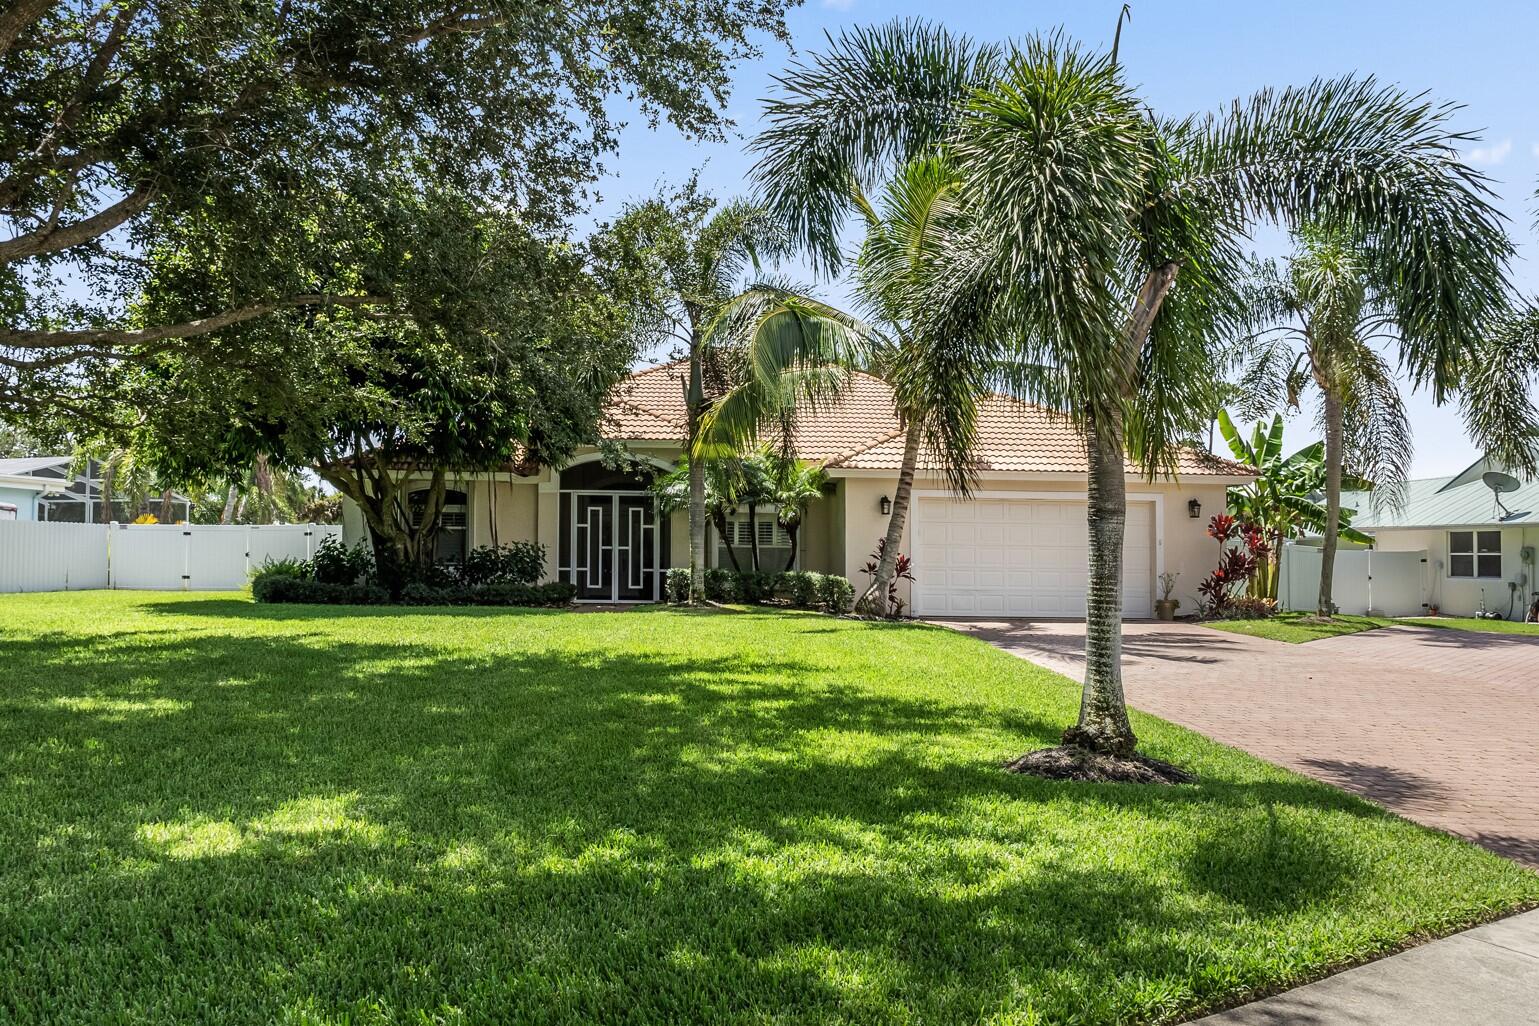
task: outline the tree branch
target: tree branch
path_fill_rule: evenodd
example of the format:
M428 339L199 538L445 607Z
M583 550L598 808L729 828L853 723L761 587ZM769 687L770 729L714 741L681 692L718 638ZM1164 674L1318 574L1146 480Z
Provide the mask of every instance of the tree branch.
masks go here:
M0 14L0 56L6 54L22 34L40 19L53 4L53 0L13 0Z
M63 226L45 224L42 228L0 242L0 264L13 262L42 254L53 253L91 241L115 229L146 208L155 196L155 188L142 183L120 201L85 219Z
M0 347L19 349L50 349L99 346L132 347L161 341L196 337L282 310L308 306L365 307L390 304L391 300L385 296L308 294L251 305L180 323L135 330L113 329L89 329L56 331L34 330L0 330Z

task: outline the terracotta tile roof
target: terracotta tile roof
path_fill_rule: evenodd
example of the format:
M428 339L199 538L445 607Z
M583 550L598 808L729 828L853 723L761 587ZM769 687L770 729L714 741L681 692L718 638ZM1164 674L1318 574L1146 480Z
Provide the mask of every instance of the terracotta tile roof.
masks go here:
M873 376L858 372L838 404L805 413L797 425L794 444L799 457L837 468L896 471L901 464L904 436L894 412L890 386ZM1003 395L994 395L985 400L980 410L978 468L982 472L1050 473L1085 473L1088 469L1082 437L1067 420L1052 411ZM605 416L606 434L619 439L682 439L686 414L681 361L636 372L617 392ZM1176 472L1181 476L1250 476L1246 467L1194 448L1181 455ZM937 470L938 464L926 454L920 455L920 470Z

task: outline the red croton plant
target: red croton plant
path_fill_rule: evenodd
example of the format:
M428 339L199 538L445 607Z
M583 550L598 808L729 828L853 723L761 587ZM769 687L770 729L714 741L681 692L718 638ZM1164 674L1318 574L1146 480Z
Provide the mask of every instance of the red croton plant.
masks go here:
M1219 563L1198 588L1203 604L1203 615L1210 617L1259 617L1271 615L1276 606L1271 600L1248 596L1243 593L1252 579L1269 558L1271 550L1262 528L1228 514L1218 514L1211 518L1207 533L1219 543L1220 551Z

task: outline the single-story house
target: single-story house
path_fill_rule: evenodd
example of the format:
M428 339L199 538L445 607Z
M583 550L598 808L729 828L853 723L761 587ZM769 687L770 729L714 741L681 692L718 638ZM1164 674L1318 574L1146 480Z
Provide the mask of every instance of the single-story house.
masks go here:
M1437 605L1446 615L1471 615L1482 606L1519 620L1539 585L1535 575L1535 555L1539 550L1539 480L1518 480L1516 490L1497 493L1485 482L1486 475L1503 471L1483 458L1455 475L1409 481L1403 507L1374 509L1369 492L1343 492L1343 505L1359 510L1352 525L1373 536L1375 552L1422 552L1426 561L1418 606Z
M977 489L966 501L949 492L934 463L922 458L901 550L911 555L915 580L902 594L917 615L1082 616L1087 581L1086 460L1082 438L1068 422L1048 411L1002 395L987 399L980 414ZM546 545L548 578L575 582L582 602L652 601L661 596L661 569L688 563L687 515L681 510L662 520L647 486L650 476L607 469L596 450L578 453L564 468L453 475L440 553L528 538ZM798 568L848 576L858 587L867 579L861 571L884 533L904 443L888 384L859 373L839 403L805 416L794 437L796 456L827 468L829 492L809 508L800 530ZM1181 456L1174 476L1150 482L1129 466L1124 605L1128 617L1150 617L1161 572L1179 573L1177 593L1187 611L1196 609L1196 587L1217 561L1217 545L1206 533L1208 517L1225 509L1227 487L1252 479L1245 467L1195 448ZM673 363L638 371L612 396L603 423L604 433L659 469L671 466L681 452L686 416L683 364ZM762 507L756 521L763 568L784 569L790 540ZM361 514L351 502L343 503L344 536L350 544L366 536ZM710 566L730 565L714 527L709 530L707 557ZM741 552L747 545L748 522L741 512L727 523Z
M107 500L104 488L104 463L88 459L82 472L75 472L76 459L68 454L0 459L0 475L25 480L27 489L37 488L41 495L35 502L33 515L18 518L44 521L78 523L130 522L144 512L160 513L164 501L158 493L136 506L118 494ZM173 492L171 497L172 523L189 521L191 501L187 496ZM103 504L108 506L104 517Z

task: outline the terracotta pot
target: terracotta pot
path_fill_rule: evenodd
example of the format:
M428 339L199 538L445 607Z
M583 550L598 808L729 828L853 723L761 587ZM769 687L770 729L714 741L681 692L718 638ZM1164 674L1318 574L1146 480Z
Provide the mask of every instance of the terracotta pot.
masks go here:
M1154 604L1156 615L1159 620L1168 622L1173 621L1176 609L1179 605L1179 600L1171 599L1156 600Z

